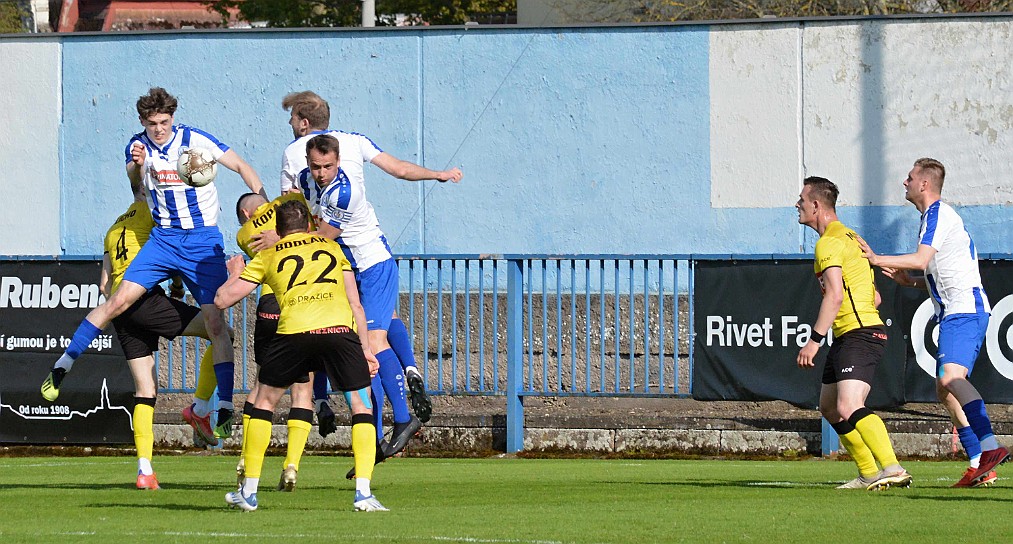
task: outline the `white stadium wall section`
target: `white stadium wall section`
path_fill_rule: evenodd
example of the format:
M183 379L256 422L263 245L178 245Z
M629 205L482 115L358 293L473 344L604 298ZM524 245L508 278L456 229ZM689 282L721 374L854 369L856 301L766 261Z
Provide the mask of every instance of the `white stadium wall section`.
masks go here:
M1013 156L1010 35L1013 17L954 17L936 18L752 22L740 24L572 28L415 28L0 37L0 67L6 75L0 102L0 178L8 196L2 205L0 255L98 254L106 227L131 201L124 171L124 145L139 126L133 102L151 86L162 85L181 99L176 121L202 127L233 147L258 170L271 195L277 195L281 151L292 138L280 100L287 92L312 88L332 103L332 127L362 133L396 156L434 168L460 166L466 175L461 185L401 182L368 167L368 193L395 253L791 253L810 251L815 237L797 225L794 204L804 175L824 175L841 185L841 217L883 252L913 249L919 214L903 200L901 183L915 158L932 155L949 169L944 196L963 213L980 253L1013 253L1010 167ZM225 170L218 178L225 238L234 251L234 201L245 189L239 177Z
M59 255L64 253L61 243L61 189L64 182L72 184L78 181L72 174L73 168L64 168L60 146L61 126L61 42L52 36L45 38L0 38L0 112L0 187L5 195L0 201L0 255Z

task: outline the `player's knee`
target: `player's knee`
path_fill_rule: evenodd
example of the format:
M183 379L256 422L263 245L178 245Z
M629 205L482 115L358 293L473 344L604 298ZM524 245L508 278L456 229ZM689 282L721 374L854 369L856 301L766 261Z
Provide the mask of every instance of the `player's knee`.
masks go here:
M231 330L221 315L214 313L205 314L205 325L208 335L213 338L220 337L227 334L231 337Z
M959 382L963 380L964 378L958 374L950 372L942 372L937 382L937 391L941 394L948 393L952 392L953 387ZM942 391L938 391L938 389L942 389Z
M369 388L365 387L354 391L347 391L343 392L344 398L352 414L372 414L372 402Z
M837 409L836 404L832 403L825 403L821 402L819 406L819 410L822 416L829 421L834 421L840 418Z
M948 397L950 393L948 389L942 384L942 380L940 379L936 381L936 392L938 400L944 403Z

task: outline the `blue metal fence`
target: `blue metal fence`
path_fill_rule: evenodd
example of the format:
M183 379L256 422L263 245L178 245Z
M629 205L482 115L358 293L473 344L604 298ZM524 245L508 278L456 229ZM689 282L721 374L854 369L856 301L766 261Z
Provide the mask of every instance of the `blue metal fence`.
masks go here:
M453 255L399 255L401 285L398 312L411 334L418 364L428 389L432 394L505 396L507 405L507 451L523 450L524 413L523 398L529 396L682 397L691 396L693 317L693 269L697 261L720 259L811 259L805 255ZM192 393L196 388L198 362L208 343L200 339L182 338L163 344L155 359L160 393ZM238 387L247 392L256 376L252 358L256 297L250 297L228 311L227 317L237 336ZM836 434L824 424L824 452L836 451Z

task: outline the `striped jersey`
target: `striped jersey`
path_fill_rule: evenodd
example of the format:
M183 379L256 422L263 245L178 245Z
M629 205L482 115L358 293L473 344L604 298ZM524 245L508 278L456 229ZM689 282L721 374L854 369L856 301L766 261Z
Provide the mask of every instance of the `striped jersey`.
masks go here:
M104 240L104 252L109 254L111 268L110 273L110 294L114 293L118 287L127 268L149 237L151 229L155 226L150 213L145 203L135 201L123 214L119 216L108 230Z
M925 272L926 285L933 302L936 316L940 320L946 315L962 314L991 313L991 308L981 282L975 246L961 218L951 206L941 201L936 201L925 210L921 217L919 243L936 248L936 253L930 261Z
M869 263L865 258L857 240L857 234L839 221L833 221L826 228L816 244L814 267L821 286L824 291L823 274L826 269L838 266L842 271L844 297L832 328L834 338L839 338L846 333L856 329L883 324L875 303L875 292L874 273Z
M174 125L171 139L163 146L158 146L143 132L134 135L128 143L125 150L126 164L132 162L131 149L135 141L144 144L146 151L146 158L141 170L142 182L147 190L149 206L153 220L159 227L189 229L217 225L220 209L217 191L214 182L202 187L191 187L183 182L177 173L176 166L181 150L193 147L203 147L209 149L216 160L226 153L230 148L212 135L197 128L184 125Z
M371 204L366 200L364 183L354 183L344 171L342 161L335 179L320 191L313 208L313 212L318 222L328 224L342 231L336 240L355 271L363 271L374 265L392 258L391 252ZM316 183L306 168L299 177L299 185L305 187L317 187Z
M282 194L294 187L303 189L304 195L311 203L315 200L305 193L312 188L299 185L299 177L301 172L308 167L307 160L306 144L312 137L322 134L328 134L338 139L340 165L350 180L364 185L364 164L371 161L383 151L370 139L364 135L334 130L315 131L299 138L290 143L284 151L280 183Z

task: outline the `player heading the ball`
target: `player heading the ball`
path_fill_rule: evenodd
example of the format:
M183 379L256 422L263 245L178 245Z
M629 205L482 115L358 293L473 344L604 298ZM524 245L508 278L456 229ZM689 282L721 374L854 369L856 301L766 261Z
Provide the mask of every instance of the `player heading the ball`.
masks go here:
M183 148L207 148L216 162L239 174L251 192L263 193L263 186L256 172L234 151L211 134L192 126L174 124L174 115L178 105L176 98L160 87L154 87L136 101L136 107L143 130L131 138L125 149L126 172L131 184L144 186L155 227L146 242L125 272L120 286L107 301L90 312L74 334L66 351L55 364L41 388L44 397L51 402L57 398L62 381L76 359L112 320L125 311L151 287L173 276L180 276L202 309L206 327L211 338L220 400L216 435L223 437L231 435L234 377L233 349L223 313L214 306L215 293L228 277L223 238L217 225L220 209L214 182L195 188L183 182L176 167Z

